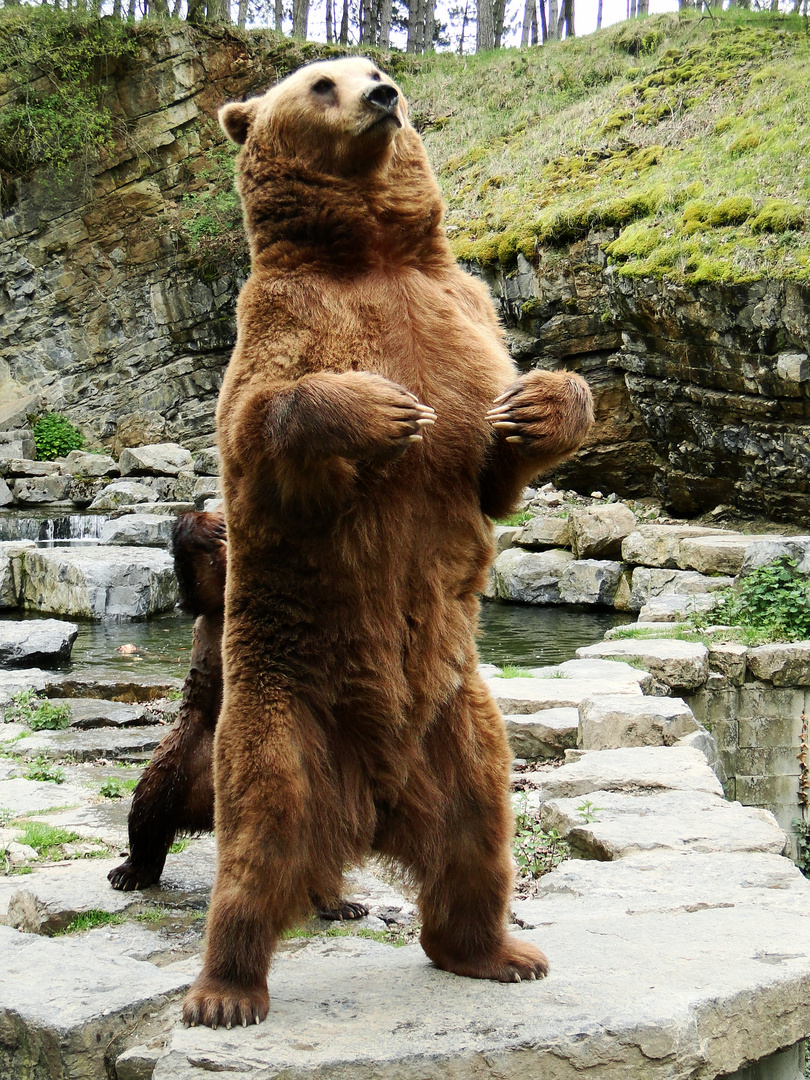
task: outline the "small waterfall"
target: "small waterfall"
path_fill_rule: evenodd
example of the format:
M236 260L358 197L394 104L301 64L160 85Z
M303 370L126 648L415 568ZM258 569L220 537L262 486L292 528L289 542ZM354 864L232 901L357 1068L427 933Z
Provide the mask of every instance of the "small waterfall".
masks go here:
M109 515L97 514L67 514L51 517L17 511L0 512L0 541L33 540L43 547L62 546L76 546L98 544L103 527L109 519Z

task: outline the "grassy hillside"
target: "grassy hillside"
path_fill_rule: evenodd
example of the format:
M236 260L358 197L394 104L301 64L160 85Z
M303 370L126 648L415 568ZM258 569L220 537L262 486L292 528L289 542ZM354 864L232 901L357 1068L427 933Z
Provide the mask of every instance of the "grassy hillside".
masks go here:
M450 56L428 57L400 75L449 204L448 224L457 254L467 260L512 262L519 250L531 260L538 248L564 245L602 224L622 229L607 251L625 274L665 276L688 281L748 281L764 276L810 280L810 40L804 20L737 11L712 19L687 12L627 23L584 38L523 52L507 51L463 59Z

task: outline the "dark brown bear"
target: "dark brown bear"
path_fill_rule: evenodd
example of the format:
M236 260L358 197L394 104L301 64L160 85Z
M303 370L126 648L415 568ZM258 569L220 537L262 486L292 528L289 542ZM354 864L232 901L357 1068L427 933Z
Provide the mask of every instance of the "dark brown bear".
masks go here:
M222 700L221 640L223 624L226 565L225 519L218 513L188 513L178 518L173 530L174 564L185 611L195 616L190 667L185 680L177 723L161 741L135 789L128 818L129 854L126 861L107 874L114 888L125 892L145 888L159 881L169 849L178 834L211 831L214 821L213 739ZM311 901L322 919L354 919L369 913L364 905L344 900L330 908L314 895Z
M267 971L279 934L306 910L310 891L330 902L340 894L344 868L373 852L397 862L417 891L425 952L438 966L461 975L513 982L546 974L548 962L538 948L505 932L512 877L508 750L502 719L478 673L474 637L480 592L493 551L490 520L510 511L528 479L577 448L592 421L590 392L576 375L535 372L517 379L485 288L457 268L441 225L443 202L398 88L367 59L349 59L306 66L256 100L224 107L219 117L229 136L241 144L239 184L252 256L252 275L239 298L237 343L218 403L218 427L228 528L223 705L215 742L216 827L220 856L209 916L205 965L183 1004L187 1024L257 1023L268 1011Z

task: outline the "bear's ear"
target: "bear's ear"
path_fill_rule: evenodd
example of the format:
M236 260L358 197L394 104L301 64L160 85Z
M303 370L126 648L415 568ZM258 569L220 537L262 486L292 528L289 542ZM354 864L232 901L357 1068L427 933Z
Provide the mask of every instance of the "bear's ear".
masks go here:
M219 123L228 137L236 143L241 145L245 143L251 123L255 118L258 99L254 98L244 102L236 102L227 104L220 109L218 115Z

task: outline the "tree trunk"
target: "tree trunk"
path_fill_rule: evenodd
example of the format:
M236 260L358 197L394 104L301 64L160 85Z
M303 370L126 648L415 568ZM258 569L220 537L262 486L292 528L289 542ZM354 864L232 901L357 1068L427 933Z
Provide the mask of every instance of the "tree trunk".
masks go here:
M531 46L537 46L538 42L538 30L537 7L535 4L532 15L531 38ZM540 0L540 9L543 20L543 34L545 35L545 14L543 0ZM543 39L545 42L545 37Z
M468 10L469 0L465 0L465 6L462 20L462 24L459 42L458 54L463 56L463 50L465 33L468 21Z
M494 28L494 46L496 49L501 47L505 14L505 8L506 0L494 0L494 10L493 14Z
M477 0L477 21L476 44L476 53L494 49L494 16L492 0Z
M424 52L424 20L425 0L410 0L409 8L408 29L406 52L416 54Z
M380 17L380 33L379 44L381 49L388 49L390 46L390 36L392 9L392 0L381 0Z
M245 27L248 10L248 0L239 0L238 9L238 25L241 29ZM176 3L179 7L180 0L175 0Z
M649 7L649 0L637 0L637 17L642 17L648 15Z
M548 0L548 13L547 38L551 40L558 40L559 34L558 0Z
M565 26L565 34L566 38L575 37L574 8L574 0L563 0L563 18Z
M603 9L603 0L598 0L597 9L596 26L596 30L599 30L601 28Z
M293 0L293 24L292 37L305 40L307 33L309 0Z
M127 16L128 20L133 21L135 18L135 14L136 0L129 0L128 11ZM189 0L189 12L188 21L191 22L193 21L190 16L191 12L191 4L192 0ZM202 19L198 20L202 22Z
M227 25L231 23L229 0L208 0L208 21Z
M521 36L521 48L526 48L529 42L533 19L536 19L536 0L525 0L524 12Z
M349 0L343 0L340 34L340 44L344 45L348 45Z
M636 0L629 0L629 18L636 18L637 13Z
M168 18L169 16L168 0L151 0L150 5L150 13L159 18Z
M333 0L326 0L325 22L326 36L327 44L333 44L333 39L334 35L333 26L334 15Z
M424 50L426 53L434 51L435 7L435 0L425 0L425 41Z

